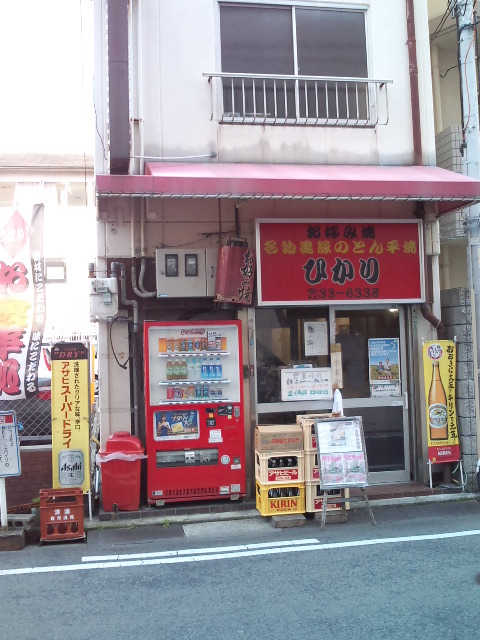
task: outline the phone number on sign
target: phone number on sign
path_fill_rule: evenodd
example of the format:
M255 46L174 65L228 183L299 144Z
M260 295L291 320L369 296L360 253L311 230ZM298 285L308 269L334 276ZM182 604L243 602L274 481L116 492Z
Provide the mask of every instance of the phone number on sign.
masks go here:
M348 299L379 298L379 288L370 288L366 287L364 288L349 288L345 290L337 291L333 288L323 289L308 288L308 297L310 300L333 299L344 297Z

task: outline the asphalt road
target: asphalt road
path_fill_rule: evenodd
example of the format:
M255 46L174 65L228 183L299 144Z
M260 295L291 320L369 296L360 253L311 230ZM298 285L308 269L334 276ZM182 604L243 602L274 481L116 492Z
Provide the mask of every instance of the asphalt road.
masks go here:
M89 532L87 543L66 543L29 546L19 551L0 554L0 638L7 640L47 639L104 640L140 638L189 639L299 639L322 638L326 640L460 639L477 637L480 613L480 586L475 579L480 572L480 503L472 501L373 508L378 525L373 528L364 508L350 513L348 523L330 525L322 532L317 521L309 521L306 527L276 530L265 518L165 527L158 525L128 529Z

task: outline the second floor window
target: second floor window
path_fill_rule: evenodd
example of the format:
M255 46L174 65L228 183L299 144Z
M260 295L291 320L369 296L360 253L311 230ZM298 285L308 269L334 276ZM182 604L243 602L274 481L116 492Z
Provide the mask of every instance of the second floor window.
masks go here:
M268 121L303 121L308 124L322 119L327 124L340 121L368 120L368 84L352 81L368 77L364 10L323 9L306 7L236 5L224 3L220 7L222 73L232 74L231 78L223 78L223 111L237 118L262 115Z

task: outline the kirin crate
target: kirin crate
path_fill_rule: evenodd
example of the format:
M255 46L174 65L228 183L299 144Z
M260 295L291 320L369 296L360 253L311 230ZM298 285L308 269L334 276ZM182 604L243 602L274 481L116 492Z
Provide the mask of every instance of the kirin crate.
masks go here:
M73 488L69 489L42 489L39 491L40 503L40 541L57 541L79 539L85 539L84 526L84 496L82 488Z
M262 516L268 516L290 514L301 514L305 512L305 487L304 483L279 484L274 486L270 485L262 485L256 481L256 507Z
M260 452L255 450L255 466L256 480L263 485L274 485L281 483L304 482L305 477L304 472L304 451Z
M296 419L296 423L301 426L303 431L304 447L304 451L316 451L317 449L315 427L315 422L319 419L323 419L333 417L333 413L325 413L323 414L311 414L297 415Z
M314 482L306 481L305 484L306 512L309 513L318 512L322 510L323 506L323 492L320 488L320 484L318 481ZM327 512L345 512L345 503L337 503L333 501L334 497L343 498L348 496L344 496L341 489L334 489L327 491L329 499L327 503Z

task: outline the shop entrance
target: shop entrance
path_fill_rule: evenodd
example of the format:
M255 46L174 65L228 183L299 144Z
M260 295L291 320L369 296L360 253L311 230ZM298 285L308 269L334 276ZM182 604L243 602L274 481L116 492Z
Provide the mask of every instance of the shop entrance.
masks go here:
M252 361L256 361L255 394L257 405L257 420L259 424L287 424L295 422L297 413L329 412L332 405L332 400L304 401L281 401L280 369L297 365L310 365L314 367L332 367L333 379L340 378L344 412L348 416L362 416L370 474L370 482L374 484L410 481L410 469L407 388L407 368L404 312L401 306L350 307L344 306L316 307L261 308L251 311L250 323L255 327L255 341L250 340Z

